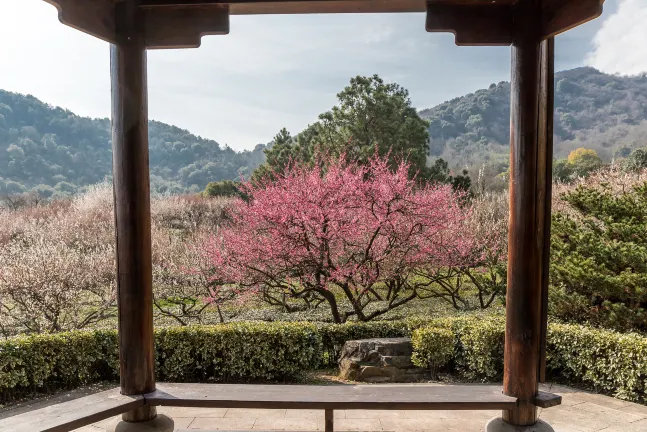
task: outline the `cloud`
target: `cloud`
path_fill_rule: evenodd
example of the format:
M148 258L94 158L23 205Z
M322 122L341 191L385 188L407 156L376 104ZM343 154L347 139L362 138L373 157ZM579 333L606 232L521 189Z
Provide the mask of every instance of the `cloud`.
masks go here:
M647 72L647 2L643 0L621 0L615 13L611 14L604 22L594 38L594 50L587 56L586 63L604 72L631 75Z

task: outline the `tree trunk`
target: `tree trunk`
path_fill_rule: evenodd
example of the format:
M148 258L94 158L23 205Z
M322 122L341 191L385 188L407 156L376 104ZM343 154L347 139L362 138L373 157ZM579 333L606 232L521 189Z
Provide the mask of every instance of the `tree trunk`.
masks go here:
M330 306L333 317L333 321L338 324L343 323L334 294L328 290L324 289L316 289L326 300Z

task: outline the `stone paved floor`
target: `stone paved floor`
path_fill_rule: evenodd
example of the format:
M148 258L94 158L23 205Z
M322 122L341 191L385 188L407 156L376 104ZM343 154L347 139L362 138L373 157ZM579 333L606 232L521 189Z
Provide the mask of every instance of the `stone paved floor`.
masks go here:
M540 417L550 423L557 432L647 432L647 406L639 405L600 395L588 393L561 386L547 386L542 389L563 395L562 406L541 410ZM500 414L498 411L378 411L348 410L335 412L335 431L448 432L482 432L486 420ZM177 429L183 432L190 430L264 430L317 431L322 430L324 421L323 411L289 410L208 409L200 408L174 408L158 409L173 418ZM105 428L110 419L88 427L77 429L78 432L105 432Z

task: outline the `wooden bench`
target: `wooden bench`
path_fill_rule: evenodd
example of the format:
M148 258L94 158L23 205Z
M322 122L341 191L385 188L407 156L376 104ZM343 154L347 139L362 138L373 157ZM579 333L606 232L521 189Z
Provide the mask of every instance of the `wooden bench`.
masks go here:
M97 422L135 409L144 405L145 401L144 396L124 396L119 393L121 389L117 388L42 408L0 420L0 431L23 432L48 431L65 432Z
M0 420L0 430L20 432L34 431L65 432L129 411L144 405L185 407L223 408L320 409L325 411L325 432L333 432L333 410L365 409L396 410L514 410L517 406L517 399L502 394L501 387L496 385L333 385L326 386L295 385L180 384L158 383L155 392L140 396L121 396L118 388ZM541 392L534 402L537 406L545 408L561 403L561 396Z

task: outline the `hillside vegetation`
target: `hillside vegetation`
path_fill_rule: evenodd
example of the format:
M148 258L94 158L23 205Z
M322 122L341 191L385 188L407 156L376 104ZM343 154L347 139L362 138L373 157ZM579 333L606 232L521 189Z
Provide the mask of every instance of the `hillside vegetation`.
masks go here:
M106 119L94 119L78 116L67 110L46 104L33 97L0 90L0 194L17 193L35 189L44 197L75 192L80 188L103 181L112 175L110 120ZM212 140L204 139L177 127L151 120L149 127L151 186L155 192L177 193L202 190L211 181L230 180L249 173L264 160L263 145L259 145L252 151L237 152Z
M46 104L33 97L0 90L0 195L36 190L41 197L69 194L111 177L111 140L109 120L80 117L69 111ZM562 159L579 147L594 150L604 163L627 155L647 142L647 76L624 77L605 74L592 68L584 67L557 73L555 79L555 157ZM491 179L508 169L510 86L509 82L502 82L419 112L421 118L429 122L429 178L448 177L467 168L474 178L480 169L485 168L480 176ZM292 136L284 130L275 137L277 146L268 156L269 168L281 168L289 158L302 159L312 156L312 148L331 148L326 138L334 138L345 145L331 152L348 151L348 146L362 149L362 158L372 152L376 143L382 145L381 154L393 147L396 154L415 146L425 134L416 133L414 138L388 116L383 107L391 107L386 100L399 102L397 107L412 111L407 91L396 84L383 83L377 78L357 77L340 95L340 103L300 133ZM259 145L252 151L237 152L214 141L195 136L184 129L151 120L149 129L152 190L157 192L176 193L203 190L209 182L238 179L241 175L248 176L266 160L264 150L273 145ZM382 135L395 128L395 138L386 140L362 135L358 127L371 120L374 110L385 125ZM369 106L360 113L366 117L347 119L344 113L352 108L357 94L381 101L383 106ZM422 123L418 116L406 114L404 124ZM449 165L441 170L434 163L440 157ZM414 159L425 158L424 152L416 150ZM497 181L500 188L505 187L506 181ZM406 138L412 143L401 143Z
M585 67L556 73L555 78L555 157L564 158L574 149L582 147L595 150L604 162L616 157L625 157L634 149L644 146L647 141L647 75L626 77L605 74L589 67ZM510 82L501 82L462 97L456 98L432 108L421 111L420 116L430 121L430 155L448 160L453 167L478 167L484 163L493 166L495 171L502 172L507 169L508 161L510 90Z

